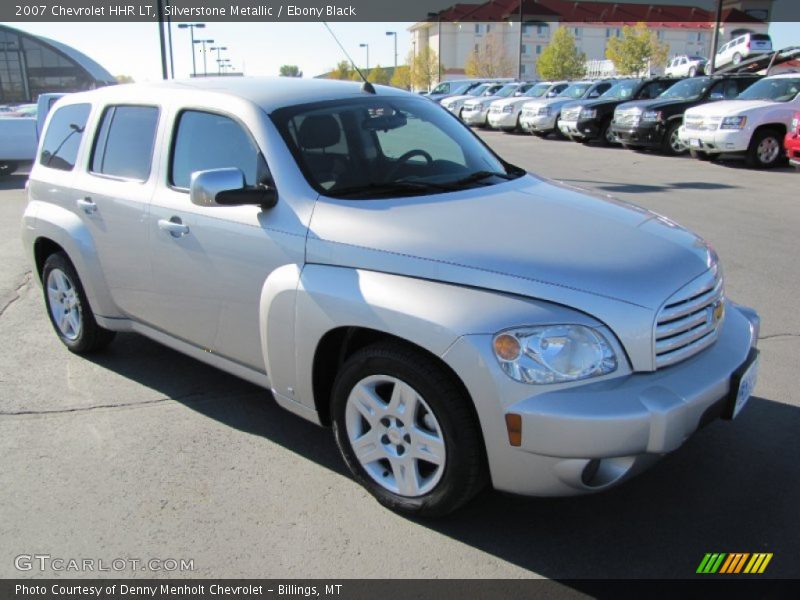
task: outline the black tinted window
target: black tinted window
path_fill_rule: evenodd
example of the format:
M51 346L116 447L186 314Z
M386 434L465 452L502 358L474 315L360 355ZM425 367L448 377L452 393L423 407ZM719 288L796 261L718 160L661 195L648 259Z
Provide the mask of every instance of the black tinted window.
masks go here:
M95 142L91 166L93 172L143 181L149 178L155 137L159 114L158 108L142 106L114 106L106 108Z
M52 116L43 142L40 160L40 164L53 168L64 170L73 170L83 132L90 112L90 104L74 104L57 109Z
M215 114L195 111L184 111L180 117L175 138L171 167L171 182L175 187L186 188L190 186L191 174L196 171L235 167L244 173L246 185L254 185L263 181L266 175L266 166L250 136L239 123L227 117Z

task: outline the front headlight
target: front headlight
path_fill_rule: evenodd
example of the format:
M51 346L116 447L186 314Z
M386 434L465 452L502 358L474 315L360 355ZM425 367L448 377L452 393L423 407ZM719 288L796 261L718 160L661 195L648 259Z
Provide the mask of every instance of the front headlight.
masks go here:
M660 122L662 119L662 111L645 111L642 116L642 120L646 122Z
M583 119L587 120L596 118L597 114L597 110L595 109L582 109L580 113L580 118Z
M513 112L514 108L512 105L505 105L504 107L503 105L502 112L505 113L509 113Z
M747 121L747 117L743 116L739 116L735 117L724 117L720 125L720 129L739 130L743 129L745 126Z
M607 374L617 370L618 363L613 348L599 331L582 325L549 325L504 331L496 335L493 340L494 353L503 371L515 381L532 384L545 384L575 381Z

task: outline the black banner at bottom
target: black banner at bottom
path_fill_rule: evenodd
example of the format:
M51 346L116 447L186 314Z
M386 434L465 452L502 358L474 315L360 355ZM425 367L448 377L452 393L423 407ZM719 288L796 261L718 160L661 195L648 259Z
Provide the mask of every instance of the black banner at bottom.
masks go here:
M652 598L800 598L800 580L779 580L719 578L715 579L698 578L690 580L496 580L427 580L417 579L279 580L101 579L0 580L0 597L4 600L220 600L224 599L247 600L300 600L308 598L322 598L340 600L405 600L496 599L511 600L533 598L557 599L588 598L618 598L627 596Z

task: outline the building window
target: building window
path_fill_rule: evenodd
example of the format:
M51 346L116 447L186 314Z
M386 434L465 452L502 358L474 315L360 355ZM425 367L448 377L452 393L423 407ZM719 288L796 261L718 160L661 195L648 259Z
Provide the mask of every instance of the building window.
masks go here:
M528 55L529 51L529 47L526 43L521 46L522 50L522 54L524 55Z
M571 31L573 35L576 39L581 38L583 29L579 27L575 27L570 29L573 31Z
M524 23L522 29L523 35L531 35L533 30L534 25L530 24L526 23L525 25Z
M474 30L475 34L481 34L481 24L477 23L476 23L474 27Z
M491 28L491 24L486 24L486 32L487 34L490 33Z
M657 38L659 41L663 41L665 36L665 31L663 30L658 30L657 33Z
M537 25L537 35L541 36L545 36L549 34L549 25L545 23L541 23Z
M542 45L536 45L536 54L539 55L542 53L542 49L543 49Z
M607 39L613 37L620 37L621 35L621 29L619 28L607 28L606 31L606 37Z
M479 53L479 44L475 44L474 47L474 51L476 54Z

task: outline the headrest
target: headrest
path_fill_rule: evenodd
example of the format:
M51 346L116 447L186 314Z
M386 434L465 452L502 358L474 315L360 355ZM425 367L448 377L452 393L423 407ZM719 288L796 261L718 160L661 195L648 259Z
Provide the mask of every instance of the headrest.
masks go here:
M298 141L301 147L305 149L322 149L339 143L341 133L339 125L336 119L331 115L313 115L305 118L300 126L298 134Z

